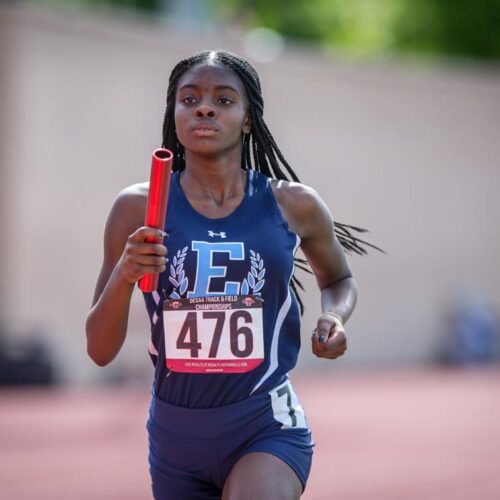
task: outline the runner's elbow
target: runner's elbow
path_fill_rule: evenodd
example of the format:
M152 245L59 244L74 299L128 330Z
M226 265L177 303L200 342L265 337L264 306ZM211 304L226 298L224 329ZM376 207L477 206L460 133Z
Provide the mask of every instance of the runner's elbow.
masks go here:
M109 364L113 360L113 356L109 356L107 353L103 353L101 349L96 348L91 341L87 340L87 353L91 360L98 366L103 367Z
M88 346L87 351L88 355L96 365L100 367L104 367L108 365L112 360L113 358L107 356L103 356L97 353L92 352L90 348Z
M105 349L103 347L101 343L97 341L97 333L92 326L92 325L88 318L86 325L87 347L87 354L96 365L103 367L109 364L113 360L115 356L111 354Z

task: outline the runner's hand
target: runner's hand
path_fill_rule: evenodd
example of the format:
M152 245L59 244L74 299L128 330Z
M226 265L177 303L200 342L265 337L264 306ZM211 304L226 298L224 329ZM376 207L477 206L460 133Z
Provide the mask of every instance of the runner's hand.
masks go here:
M120 276L126 281L130 283L136 283L143 275L161 273L166 269L167 257L167 249L163 244L163 240L167 234L162 231L157 229L146 227L141 227L129 236L123 253L117 265L119 270ZM146 239L153 239L154 243L146 242Z
M320 316L317 322L317 326L313 331L311 339L313 352L318 358L335 359L344 354L347 348L347 341L344 328L339 318L331 314L325 313Z

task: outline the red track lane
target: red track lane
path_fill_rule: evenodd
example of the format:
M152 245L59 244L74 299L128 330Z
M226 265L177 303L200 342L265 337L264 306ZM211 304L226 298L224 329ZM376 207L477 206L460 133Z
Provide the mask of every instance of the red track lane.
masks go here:
M295 378L294 384L306 410L316 443L312 473L303 500L496 500L500 498L500 369L476 370L381 371L352 374L329 371ZM0 498L7 500L141 500L150 498L145 425L148 401L148 391L119 387L89 391L30 389L0 390Z

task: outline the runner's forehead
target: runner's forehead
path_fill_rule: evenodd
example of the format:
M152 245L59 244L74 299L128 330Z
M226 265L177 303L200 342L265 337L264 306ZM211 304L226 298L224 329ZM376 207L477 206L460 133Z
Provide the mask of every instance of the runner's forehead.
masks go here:
M227 89L235 92L242 96L247 97L243 83L236 73L226 66L218 64L209 65L205 64L201 64L195 66L184 73L180 78L177 87L177 92L185 88L206 89Z

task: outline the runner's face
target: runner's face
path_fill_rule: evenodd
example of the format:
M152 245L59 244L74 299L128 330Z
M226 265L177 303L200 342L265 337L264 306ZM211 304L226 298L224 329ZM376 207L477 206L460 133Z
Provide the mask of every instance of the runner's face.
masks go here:
M237 75L227 67L220 65L198 65L187 71L179 80L176 93L175 116L176 131L179 142L185 147L186 151L209 156L217 156L232 151L236 148L241 148L241 133L250 131L250 123L246 93L243 84Z

